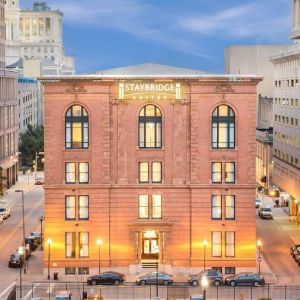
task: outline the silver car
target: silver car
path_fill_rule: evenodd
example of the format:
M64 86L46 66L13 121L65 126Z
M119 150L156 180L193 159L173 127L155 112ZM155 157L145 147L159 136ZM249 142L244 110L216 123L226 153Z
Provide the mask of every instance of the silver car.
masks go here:
M3 218L4 219L8 219L6 218L10 217L11 211L10 207L0 207L0 214Z
M153 285L159 284L157 285L164 285L166 286L174 283L174 281L173 276L166 273L160 272L151 272L144 275L138 277L136 282L140 285L144 285L148 284Z

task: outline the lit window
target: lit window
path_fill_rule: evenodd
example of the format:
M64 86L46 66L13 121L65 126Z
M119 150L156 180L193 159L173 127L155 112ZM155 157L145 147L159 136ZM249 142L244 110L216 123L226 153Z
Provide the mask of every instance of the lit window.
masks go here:
M162 218L162 214L161 205L162 207L161 195L152 195L152 218L154 219L158 219Z
M161 183L162 181L162 163L160 162L152 162L152 182L155 183Z
M141 110L139 114L139 148L161 148L162 132L162 119L160 109L153 105L145 105Z
M65 235L65 245L66 257L69 258L75 258L76 254L76 233L74 232L66 232Z
M221 196L214 195L212 196L211 205L211 218L214 219L222 219L222 201Z
M140 162L139 165L139 182L142 183L148 183L149 181L149 166L148 162Z
M228 257L234 257L235 255L235 232L226 232L225 235L225 256Z
M68 220L75 220L76 218L76 201L75 196L66 196L65 201L65 219Z
M79 241L80 257L88 257L89 255L89 233L87 232L80 232L79 235Z
M67 162L65 166L66 168L65 176L66 183L75 183L76 181L76 170L75 163L73 162Z
M78 211L78 215L80 220L88 220L89 218L89 197L87 196L79 196Z
M219 105L214 111L212 117L212 148L235 148L235 115L233 111L229 106L225 105Z
M213 162L212 165L212 183L221 183L222 181L222 163L220 162Z
M226 162L225 165L225 182L228 183L235 183L235 163L233 162Z
M79 183L88 183L89 181L89 164L85 162L80 162L79 165Z
M235 219L235 196L230 195L226 195L225 198L225 219L229 219L231 220Z
M149 217L149 204L148 195L139 195L139 218L142 219L148 219Z
M211 242L212 248L212 256L215 257L221 257L222 255L222 233L220 232L212 232L212 244Z

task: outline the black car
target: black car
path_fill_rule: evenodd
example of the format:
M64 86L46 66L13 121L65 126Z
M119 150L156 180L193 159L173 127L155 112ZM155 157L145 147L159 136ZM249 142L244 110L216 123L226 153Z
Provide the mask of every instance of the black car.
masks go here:
M30 237L34 237L38 245L39 245L43 242L42 237L40 232L31 232L30 235Z
M13 253L10 257L9 263L8 266L10 268L21 268L23 266L24 262L24 256L19 253L15 252L17 253Z
M194 286L198 286L200 284L203 277L204 276L206 276L207 280L208 280L209 284L212 284L216 286L220 286L223 282L223 278L222 274L219 270L209 269L208 270L204 270L198 274L190 275L189 278L189 283Z
M261 275L253 273L238 273L240 274L230 276L225 279L225 284L230 286L243 285L258 286L266 284L264 279Z
M31 251L35 251L37 249L38 245L38 243L35 237L33 236L28 236L30 237L26 237L25 240L25 244L29 246L29 248Z
M90 276L87 280L87 284L92 285L100 285L98 284L105 285L118 285L124 282L125 280L125 275L117 272L104 272L99 275Z
M294 252L300 248L300 245L298 244L293 244L290 248L290 253L294 258Z

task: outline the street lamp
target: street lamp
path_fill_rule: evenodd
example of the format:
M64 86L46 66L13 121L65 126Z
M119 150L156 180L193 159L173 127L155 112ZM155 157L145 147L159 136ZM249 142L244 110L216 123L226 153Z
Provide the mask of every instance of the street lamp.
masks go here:
M259 267L259 275L261 274L261 270L260 265L262 259L261 257L261 253L260 248L262 244L262 243L260 239L257 241L258 253L258 257L257 259Z
M154 252L156 255L156 298L154 299L159 299L158 288L158 279L159 263L159 249L158 245L155 245L153 248Z
M47 241L48 247L48 275L47 279L50 280L50 253L52 241L49 237Z
M22 272L21 270L22 268L20 264L19 272L20 270L19 274L20 278L19 276L20 284L20 298L22 298ZM21 259L24 254L24 252L22 248L19 248L18 252L20 256L20 262L21 264ZM25 259L24 257L23 266L25 265Z
M102 240L100 239L97 240L98 250L98 272L100 276L101 268L101 259L100 254L101 252Z
M43 251L43 224L44 218L42 215L40 218L40 225L41 225L40 230L41 234L40 232L41 236L41 251Z
M204 270L206 270L206 249L208 242L205 238L203 241L204 253Z
M26 242L25 238L26 240L25 231L25 220L24 203L24 190L15 190L15 192L23 194L22 195L22 211L23 227L23 244L24 250L26 246ZM26 264L24 261L24 274L26 274Z
M208 285L208 281L206 276L204 275L202 278L201 283L203 290L203 300L206 300L206 288Z

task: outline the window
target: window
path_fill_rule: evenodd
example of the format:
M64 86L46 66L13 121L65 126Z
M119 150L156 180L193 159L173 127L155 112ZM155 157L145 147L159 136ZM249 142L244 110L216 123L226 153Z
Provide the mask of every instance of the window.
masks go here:
M222 181L222 163L220 162L213 162L212 165L212 183L221 183Z
M152 162L152 182L155 183L161 183L162 181L162 163L160 162Z
M65 269L65 275L75 275L76 273L76 268L74 267L68 267L66 268Z
M88 183L89 181L89 164L85 162L80 162L79 165L79 183Z
M88 220L89 218L89 197L87 196L79 196L78 207L78 216L79 220Z
M75 196L66 196L65 199L65 219L68 220L75 220L76 218L76 201Z
M88 129L89 125L88 120L88 116L87 112L83 107L78 105L73 105L75 106L70 107L67 112L65 118L65 147L68 149L87 149L89 142L89 134Z
M226 232L225 235L225 256L228 257L234 257L235 255L235 232Z
M139 195L139 218L142 219L148 219L149 217L149 204L148 195Z
M162 122L161 111L156 106L152 105L145 105L141 110L139 114L139 148L160 148L162 144Z
M80 257L88 257L89 255L89 233L87 232L80 232L79 235L79 241Z
M235 115L233 109L226 105L219 105L214 111L212 117L212 148L235 148Z
M78 274L81 275L88 275L89 273L89 267L78 267Z
M235 274L236 273L235 268L236 267L225 267L225 275L230 274Z
M222 233L220 232L212 232L212 256L215 257L221 257L222 255Z
M235 183L235 163L233 162L226 162L225 165L225 182L228 183Z
M75 163L73 162L67 162L65 166L65 179L66 183L75 183L76 181L76 170Z
M234 220L235 218L235 196L226 195L225 198L225 219L230 220Z
M162 218L162 212L161 208L162 204L161 199L161 195L152 195L152 218L154 219L158 219Z
M142 183L148 183L149 181L149 166L148 162L140 162L139 165L139 182Z
M66 258L75 258L76 252L76 233L74 232L66 232L65 235L65 244Z
M214 219L222 219L222 197L220 196L213 195L211 201L211 218Z

